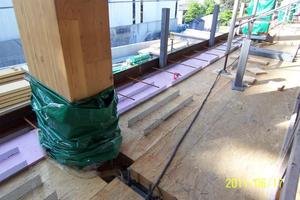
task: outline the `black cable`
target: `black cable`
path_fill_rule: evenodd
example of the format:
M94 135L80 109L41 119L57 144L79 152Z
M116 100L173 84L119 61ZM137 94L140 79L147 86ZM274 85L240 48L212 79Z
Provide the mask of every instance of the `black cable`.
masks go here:
M216 78L213 84L209 90L206 96L197 112L189 126L184 133L178 142L173 151L167 163L162 171L160 175L153 186L150 190L146 198L144 199L148 200L152 200L153 199L152 195L155 188L157 188L170 165L175 157L178 150L180 146L184 140L186 136L189 132L199 115L208 99L210 95L217 83L220 78L221 74L224 71L220 71L216 77Z

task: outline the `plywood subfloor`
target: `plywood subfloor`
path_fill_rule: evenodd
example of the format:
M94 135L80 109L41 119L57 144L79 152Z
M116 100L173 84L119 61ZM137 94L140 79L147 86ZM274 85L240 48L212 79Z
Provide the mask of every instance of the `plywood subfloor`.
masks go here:
M204 109L178 152L174 161L160 184L160 190L164 198L191 199L266 199L267 189L252 187L243 187L235 189L226 188L226 178L238 178L249 182L256 178L267 178L271 177L292 110L293 106L300 84L300 63L286 63L274 60L261 58L270 61L269 66L259 66L269 73L256 76L258 82L242 93L231 90L231 82L228 78L222 77ZM189 106L173 116L155 130L147 137L143 136L139 131L127 128L126 123L132 112L138 112L144 105L132 110L121 117L121 124L124 140L121 152L136 162L131 167L134 178L139 182L145 185L155 182L171 153L176 143L191 121L196 110L203 100L216 75L212 71L224 67L221 60L193 76L175 87L183 96L194 95L194 102ZM286 89L281 92L274 88L270 87L269 81L285 83ZM248 66L256 68L257 64L248 64Z
M93 197L92 200L143 200L143 198L138 194L134 191L128 186L120 180L117 178L116 178L106 186Z
M43 185L27 195L22 199L29 200L37 200L44 199L52 193L56 191L59 199L63 200L70 199L75 200L90 199L100 191L107 184L102 179L98 177L96 173L88 173L78 172L70 169L64 166L60 165L49 159L46 159L31 167L31 168L24 171L0 185L0 197L10 191L22 184L36 175L40 175L42 180Z

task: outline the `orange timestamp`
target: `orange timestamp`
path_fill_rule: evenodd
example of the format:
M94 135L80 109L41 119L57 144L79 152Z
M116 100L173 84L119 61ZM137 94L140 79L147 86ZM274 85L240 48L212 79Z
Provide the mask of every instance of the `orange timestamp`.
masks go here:
M281 188L283 184L283 179L275 178L255 178L251 179L241 178L226 178L225 181L226 183L225 188L232 189L244 188L248 187L252 187L264 189L266 188L275 187L275 188L279 187Z

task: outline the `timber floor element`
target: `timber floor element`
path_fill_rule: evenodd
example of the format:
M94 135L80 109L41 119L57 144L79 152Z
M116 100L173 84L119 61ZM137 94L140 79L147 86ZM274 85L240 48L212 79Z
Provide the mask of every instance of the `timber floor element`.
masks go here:
M165 111L163 107L160 112L156 113L157 116L155 117L153 121L152 121L144 128L143 132L145 136L149 135L153 130L159 126L170 117L177 112L178 112L193 101L193 97L191 96L190 96L186 98L181 98L179 101L172 105L166 110Z
M260 58L262 57L251 55L249 55L248 58L248 63L252 63L262 65L267 65L271 62L270 61ZM233 59L239 59L239 55L238 55L235 54L230 57Z
M34 177L38 175L40 176L42 181L42 185L36 188L31 192L25 195L22 199L27 200L39 200L44 199L50 196L55 192L56 192L59 200L77 200L90 199L94 196L106 186L106 182L99 178L96 173L89 173L79 172L58 164L53 161L49 159L41 161L37 164L15 176L0 185L0 198L12 191Z
M251 76L245 75L244 74L243 81L247 84L253 85L255 83L256 79L256 78ZM232 80L235 80L236 76L236 72L234 71L230 71L226 73L222 73L221 76L228 78ZM216 69L218 70L214 70L214 73L217 74L223 69Z
M18 81L6 84L0 85L0 96L2 97L6 95L7 95L24 90L26 90L30 88L30 87L29 83L25 80L20 80L22 81Z
M21 105L19 104L24 104L24 102L30 102L31 92L30 85L28 81L24 80L24 76L25 70L22 68L25 67L25 63L24 65L18 65L3 69L0 69L0 115L14 110L16 106Z
M114 180L107 185L92 198L90 199L93 200L143 200L143 199L139 194L134 191L128 186L124 183L118 178L115 178Z
M232 81L222 76L191 131L185 139L169 169L159 185L160 192L165 200L174 198L186 200L195 199L267 199L268 188L251 187L231 188L226 188L226 183L232 179L225 178L236 178L250 182L257 178L268 180L272 177L272 173L288 124L300 84L300 68L299 61L295 63L289 63L266 59L271 64L262 67L267 73L254 77L258 80L243 93L231 90ZM146 137L136 131L127 128L127 123L130 116L146 107L148 102L122 115L120 120L124 141L120 151L134 161L131 167L131 172L134 179L146 187L155 182L166 163L175 145L191 121L213 82L216 76L213 71L223 65L224 58L172 88L179 91L182 96L193 95L194 101L181 112L174 115ZM286 86L283 92L268 86L270 81L282 83ZM249 67L256 67L257 63L249 63ZM234 61L230 57L228 63Z
M24 70L22 69L22 65L18 65L14 66L10 68L1 69L0 72L0 80L1 80L11 77L15 76L22 75L24 74Z
M128 127L130 127L132 126L139 121L145 118L156 110L160 109L162 107L174 99L179 96L179 90L177 90L175 91L169 95L162 99L157 102L156 102L143 110L139 113L137 113L128 120Z
M178 112L185 107L194 100L192 96L186 97L179 96L179 92L178 90L171 93L160 100L156 102L152 100L152 105L151 105L140 112L138 112L128 120L128 127L132 127L132 129L136 129L136 127L138 127L137 129L142 128L142 130L141 134L143 134L147 136L155 129L160 126L160 125L174 114Z

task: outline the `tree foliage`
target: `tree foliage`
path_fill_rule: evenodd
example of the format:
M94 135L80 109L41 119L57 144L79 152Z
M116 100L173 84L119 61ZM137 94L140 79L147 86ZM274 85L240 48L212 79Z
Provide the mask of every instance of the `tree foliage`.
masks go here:
M213 0L206 0L204 1L205 15L207 15L212 14L214 9L215 1Z
M214 4L215 4L214 0L204 0L204 2L203 4L196 2L191 2L188 7L188 9L184 17L185 17L185 22L188 23L197 18L200 17L207 15L212 14L214 9Z
M231 21L232 14L232 10L227 9L227 10L222 11L219 15L219 23L222 25L229 25L230 19Z
M184 17L185 17L185 22L189 23L190 22L195 19L199 16L205 12L205 10L201 5L200 3L196 2L191 2L188 7L188 9Z
M235 0L220 0L221 10L225 11L226 10L232 10L233 9L234 1Z

